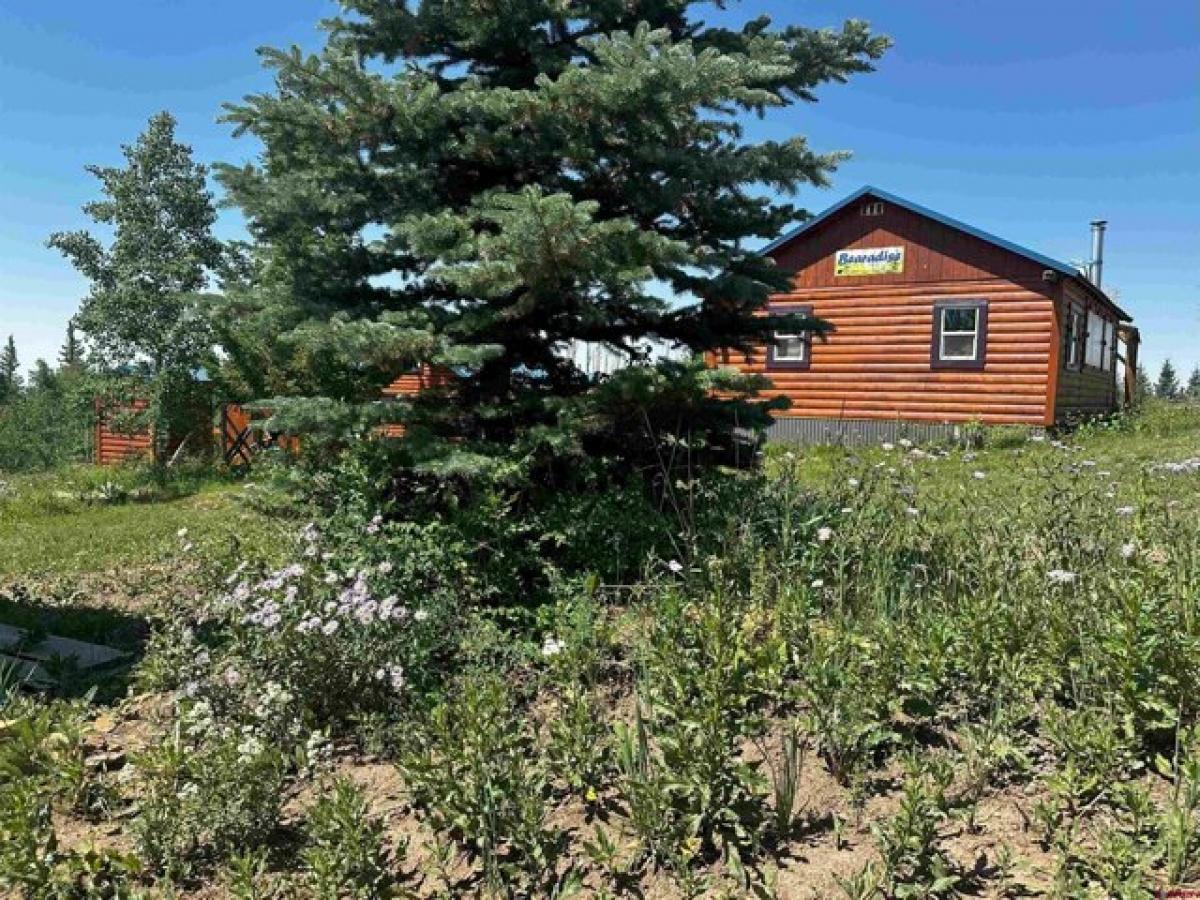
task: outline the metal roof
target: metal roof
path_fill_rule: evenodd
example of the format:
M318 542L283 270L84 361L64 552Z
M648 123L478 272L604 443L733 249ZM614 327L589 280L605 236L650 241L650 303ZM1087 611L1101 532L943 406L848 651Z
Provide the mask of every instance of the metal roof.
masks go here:
M1076 267L994 235L963 222L870 185L866 185L817 215L784 234L761 249L759 254L766 255L812 229L861 198L869 195L877 199L889 202L1026 258L1068 277L1075 279L1110 305L1126 320L1131 319L1106 294L1089 280Z

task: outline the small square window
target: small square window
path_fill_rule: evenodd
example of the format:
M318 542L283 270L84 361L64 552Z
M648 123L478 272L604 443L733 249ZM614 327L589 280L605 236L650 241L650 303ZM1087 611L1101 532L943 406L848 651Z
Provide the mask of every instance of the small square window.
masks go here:
M810 363L811 335L806 332L784 331L775 331L767 348L768 354L767 363L768 369L807 369ZM773 306L768 309L774 315L785 315L808 316L812 314L811 307Z
M985 301L947 301L934 304L933 342L930 366L942 368L982 368L984 364L986 333L987 305Z

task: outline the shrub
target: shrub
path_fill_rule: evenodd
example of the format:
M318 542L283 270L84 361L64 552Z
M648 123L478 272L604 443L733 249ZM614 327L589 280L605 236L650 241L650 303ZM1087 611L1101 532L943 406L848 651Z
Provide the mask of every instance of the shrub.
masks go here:
M890 818L873 826L872 830L882 862L882 879L889 897L905 898L916 897L929 898L954 895L963 880L942 845L940 830L948 812L945 791L948 781L945 774L916 765L910 765L905 781L898 811Z
M395 716L403 707L410 692L436 687L443 675L442 658L456 645L461 608L470 596L472 577L458 545L438 526L372 521L356 534L321 535L313 524L304 531L296 561L267 572L241 564L197 612L194 624L171 623L160 646L168 661L154 664L159 673L172 672L188 696L208 703L218 719L239 722L287 746L316 729L343 729L358 718L382 712Z

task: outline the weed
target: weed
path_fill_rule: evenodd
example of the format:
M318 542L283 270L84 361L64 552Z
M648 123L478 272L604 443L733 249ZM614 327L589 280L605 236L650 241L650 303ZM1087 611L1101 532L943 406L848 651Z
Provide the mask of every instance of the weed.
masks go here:
M142 857L172 880L188 875L198 858L221 859L261 843L277 825L286 765L280 753L254 737L238 734L214 735L199 742L188 741L178 726L171 737L134 760L141 779L141 810L133 826Z
M546 826L545 818L550 789L545 764L503 684L493 677L470 677L429 715L422 734L403 752L400 768L412 796L438 829L450 833L482 860L484 876L491 890L501 892L514 885L533 883L548 891L555 882L561 835Z
M347 779L337 779L307 814L306 829L308 844L301 855L309 874L309 883L314 896L320 900L381 900L394 895L394 884L384 849L383 826L379 819L371 815L361 789Z

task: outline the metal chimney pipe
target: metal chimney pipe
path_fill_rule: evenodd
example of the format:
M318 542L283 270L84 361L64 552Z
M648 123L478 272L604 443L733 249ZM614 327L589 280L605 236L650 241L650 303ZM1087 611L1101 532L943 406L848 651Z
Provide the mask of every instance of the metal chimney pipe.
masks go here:
M1104 239L1107 222L1102 219L1091 222L1092 243L1091 260L1088 269L1088 277L1098 288L1101 284L1103 261L1103 255Z

